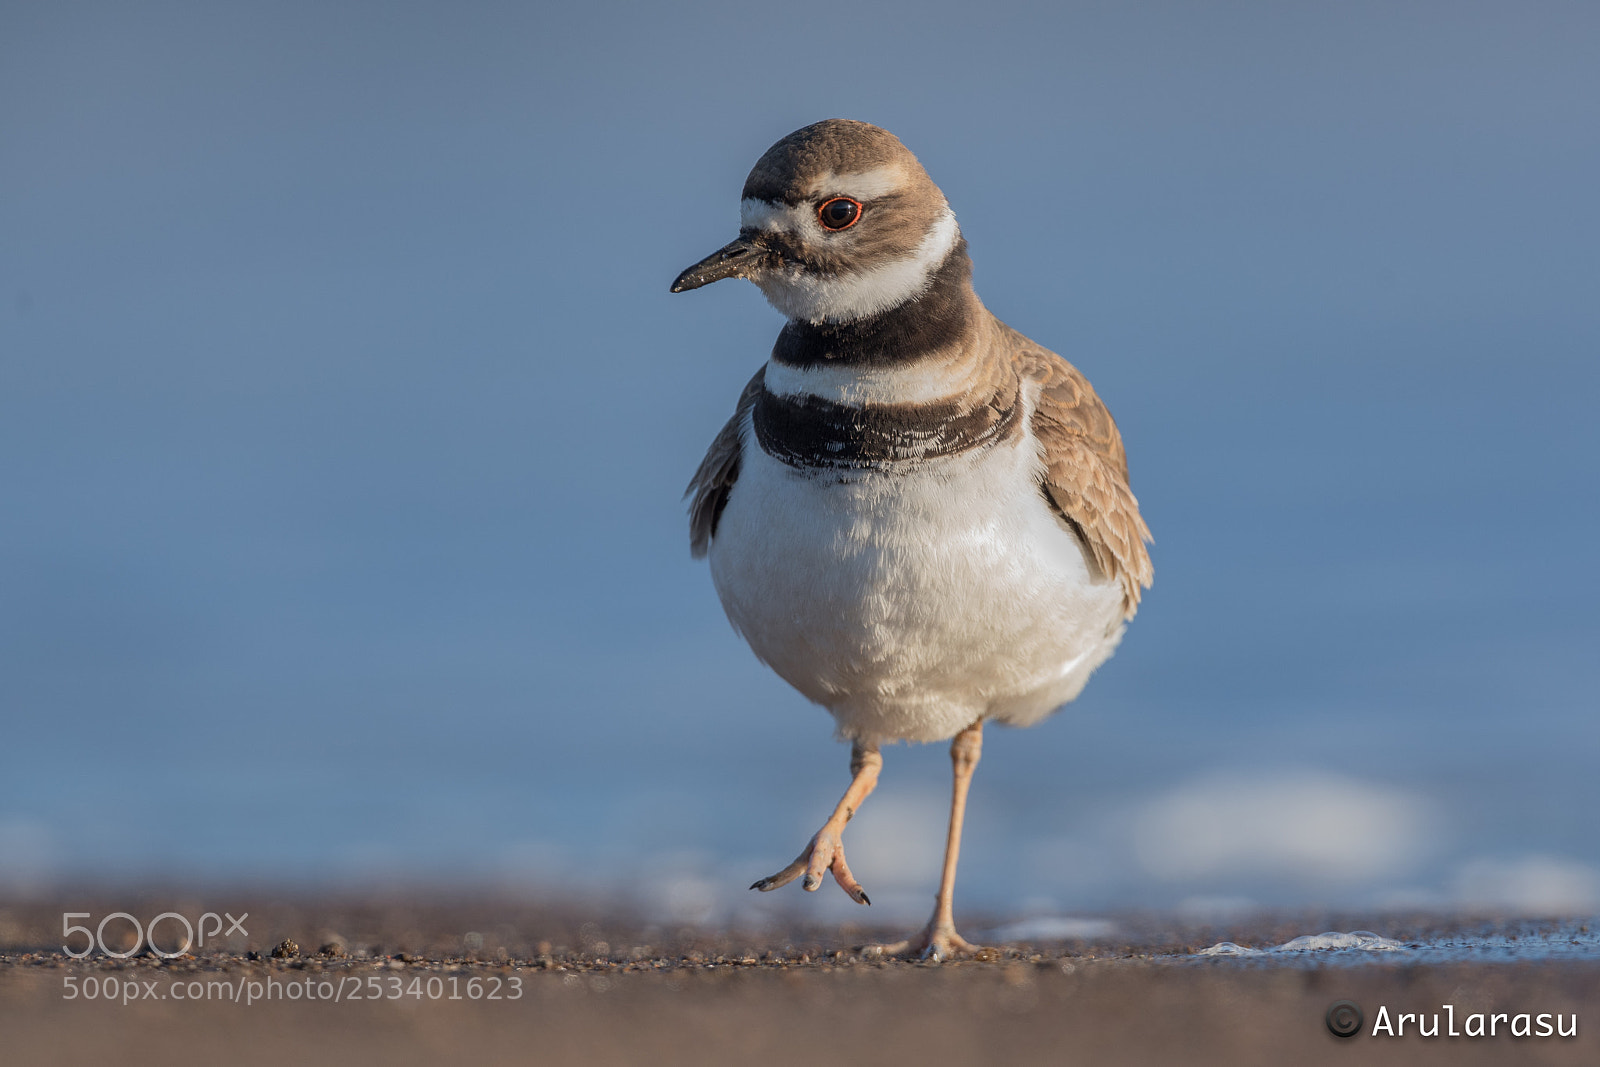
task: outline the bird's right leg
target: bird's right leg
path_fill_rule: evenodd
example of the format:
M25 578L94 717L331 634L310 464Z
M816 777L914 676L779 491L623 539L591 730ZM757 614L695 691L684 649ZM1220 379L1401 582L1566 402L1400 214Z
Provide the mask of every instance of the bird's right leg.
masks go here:
M878 746L858 744L853 747L851 763L852 782L831 816L793 863L774 875L758 880L750 888L766 892L782 887L804 873L803 889L813 892L821 886L824 873L831 870L838 885L853 899L864 906L870 904L867 894L848 869L842 844L843 829L876 786L883 762Z

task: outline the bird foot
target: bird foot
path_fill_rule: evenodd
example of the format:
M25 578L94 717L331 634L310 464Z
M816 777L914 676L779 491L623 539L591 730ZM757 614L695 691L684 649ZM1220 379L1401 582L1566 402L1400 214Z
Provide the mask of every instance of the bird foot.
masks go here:
M861 956L872 958L895 957L906 957L938 962L960 955L973 955L983 953L983 949L968 942L956 932L953 922L930 921L928 925L917 937L890 944L870 945L861 949Z
M870 905L870 899L848 867L839 833L826 825L811 841L803 852L790 865L773 875L751 884L750 889L768 892L786 885L804 873L803 889L811 893L821 887L824 873L831 872L840 888L859 904Z

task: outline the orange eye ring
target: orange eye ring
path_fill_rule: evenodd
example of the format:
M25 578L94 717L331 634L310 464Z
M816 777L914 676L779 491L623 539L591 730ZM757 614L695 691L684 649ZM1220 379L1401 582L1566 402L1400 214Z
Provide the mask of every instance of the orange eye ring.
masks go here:
M828 199L819 205L817 211L819 224L827 231L838 232L848 229L859 221L863 211L862 203L851 198L841 196Z

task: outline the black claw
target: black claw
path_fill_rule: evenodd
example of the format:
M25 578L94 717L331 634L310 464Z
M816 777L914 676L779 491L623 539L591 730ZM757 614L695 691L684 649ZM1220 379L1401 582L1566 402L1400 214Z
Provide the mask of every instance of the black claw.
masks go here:
M766 879L760 879L753 883L749 888L751 890L763 890L768 880Z
M804 881L803 886L805 890L810 891L815 890L820 884L820 879L815 876L808 874Z
M871 904L870 898L863 889L860 893L860 901L863 905L870 906Z

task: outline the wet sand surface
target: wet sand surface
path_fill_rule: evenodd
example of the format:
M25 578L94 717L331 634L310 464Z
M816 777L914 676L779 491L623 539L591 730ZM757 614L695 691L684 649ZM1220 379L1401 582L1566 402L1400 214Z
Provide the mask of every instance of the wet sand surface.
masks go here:
M903 931L793 926L715 933L608 912L482 899L369 902L304 899L257 899L230 909L248 930L171 960L143 951L121 960L98 953L77 961L62 953L62 911L89 911L91 928L113 910L149 917L172 910L196 922L206 908L169 897L116 905L82 896L69 902L0 904L0 1061L7 1063L559 1062L660 1064L869 1062L978 1063L1600 1063L1600 946L1587 923L1298 914L1189 925L1157 916L1121 916L1097 938L1003 944L978 959L932 963L868 958L856 946ZM1221 941L1266 949L1302 934L1369 929L1401 946L1393 951L1329 950L1241 955L1201 954ZM1512 1036L1521 1013L1578 1016L1577 1037ZM1394 1023L1403 1012L1441 1018L1441 1037L1418 1037L1416 1020L1406 1020L1403 1036L1371 1035L1382 1007ZM1359 1004L1364 1021L1354 1037L1334 1037L1325 1021L1330 1005L1345 999ZM106 948L134 952L132 925L116 918L105 926ZM181 923L168 919L156 934L156 946L172 952L182 944ZM1476 1013L1496 1036L1468 1036Z

